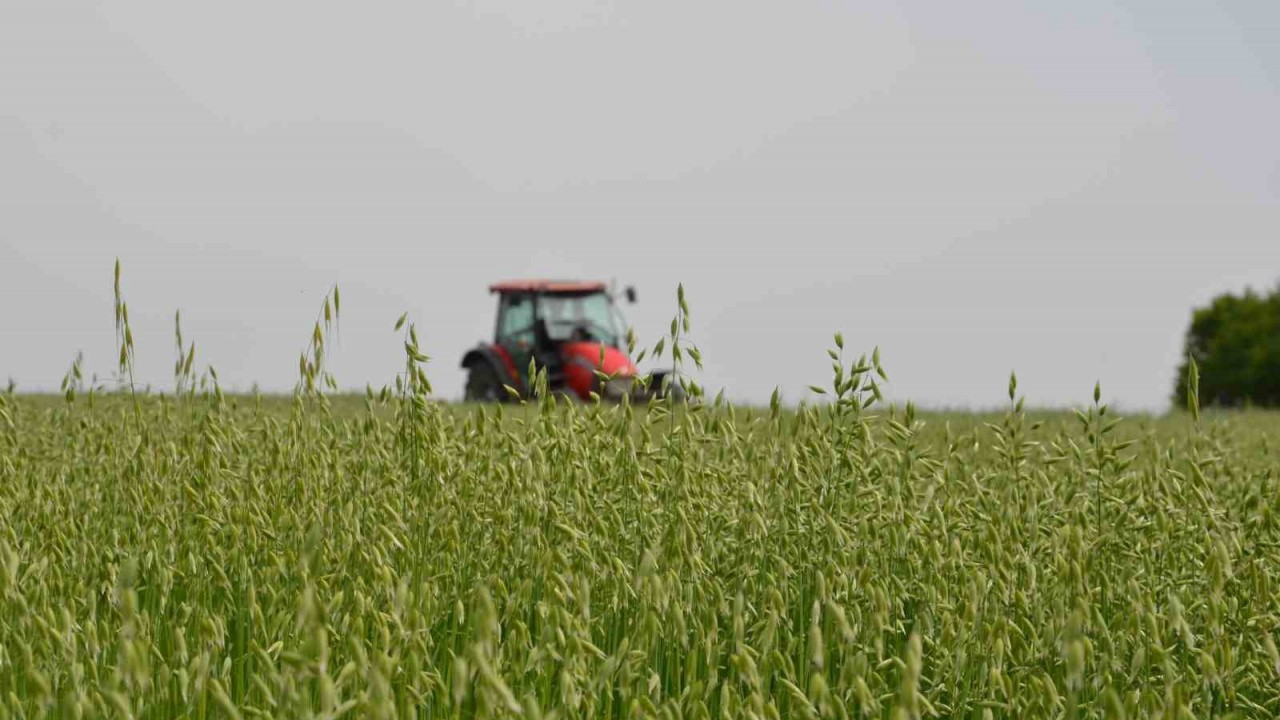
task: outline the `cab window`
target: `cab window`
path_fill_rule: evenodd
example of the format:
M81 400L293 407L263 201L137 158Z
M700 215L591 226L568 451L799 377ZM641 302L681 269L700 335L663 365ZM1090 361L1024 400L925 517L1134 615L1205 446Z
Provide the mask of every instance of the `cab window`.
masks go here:
M497 339L500 344L514 343L522 340L530 344L533 340L534 305L531 296L520 294L509 294L504 296L497 332Z

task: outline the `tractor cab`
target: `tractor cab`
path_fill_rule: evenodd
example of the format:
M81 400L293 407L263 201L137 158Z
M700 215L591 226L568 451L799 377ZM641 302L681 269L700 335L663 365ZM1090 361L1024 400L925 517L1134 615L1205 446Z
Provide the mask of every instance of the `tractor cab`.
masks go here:
M491 284L489 291L498 296L497 318L492 343L483 344L467 353L461 365L469 371L465 396L468 401L504 401L510 396L504 385L527 397L534 381L527 376L530 359L547 372L549 390L587 400L593 391L613 401L630 392L637 370L627 354L627 324L615 299L603 282L531 280ZM628 301L635 302L635 290L628 287L624 294ZM596 371L613 378L602 383Z

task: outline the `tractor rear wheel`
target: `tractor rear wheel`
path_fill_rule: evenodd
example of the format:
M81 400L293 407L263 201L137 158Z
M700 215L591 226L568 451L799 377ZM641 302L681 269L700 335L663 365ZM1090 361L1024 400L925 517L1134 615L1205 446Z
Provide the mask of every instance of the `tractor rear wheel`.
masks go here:
M504 400L506 393L491 365L486 362L476 362L469 366L469 373L465 389L465 400L469 402L500 402Z

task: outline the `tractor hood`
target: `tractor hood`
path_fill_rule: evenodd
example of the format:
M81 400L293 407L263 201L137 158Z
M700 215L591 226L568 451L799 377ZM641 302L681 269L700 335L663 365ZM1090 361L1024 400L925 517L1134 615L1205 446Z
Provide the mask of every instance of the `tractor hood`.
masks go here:
M619 379L616 384L629 386L638 370L623 350L608 346L603 346L603 363L601 363L601 344L590 342L573 342L562 345L562 352L566 384L583 400L589 399L591 391L601 392L599 380L595 375L596 370Z

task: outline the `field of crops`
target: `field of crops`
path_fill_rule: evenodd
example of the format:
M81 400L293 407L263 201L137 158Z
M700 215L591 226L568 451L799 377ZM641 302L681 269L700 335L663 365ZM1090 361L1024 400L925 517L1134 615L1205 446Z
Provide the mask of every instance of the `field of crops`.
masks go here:
M494 717L565 718L1276 717L1280 712L1280 477L1280 416L1263 413L1116 420L1097 397L1076 415L1024 415L1011 382L1008 413L991 417L924 415L875 403L874 363L842 361L824 402L800 410L669 404L646 409L537 401L523 407L459 408L429 402L415 348L407 347L406 373L397 391L332 408L313 382L290 401L224 397L215 387L168 398L119 396L52 400L0 394L0 717ZM302 374L323 377L304 357Z

